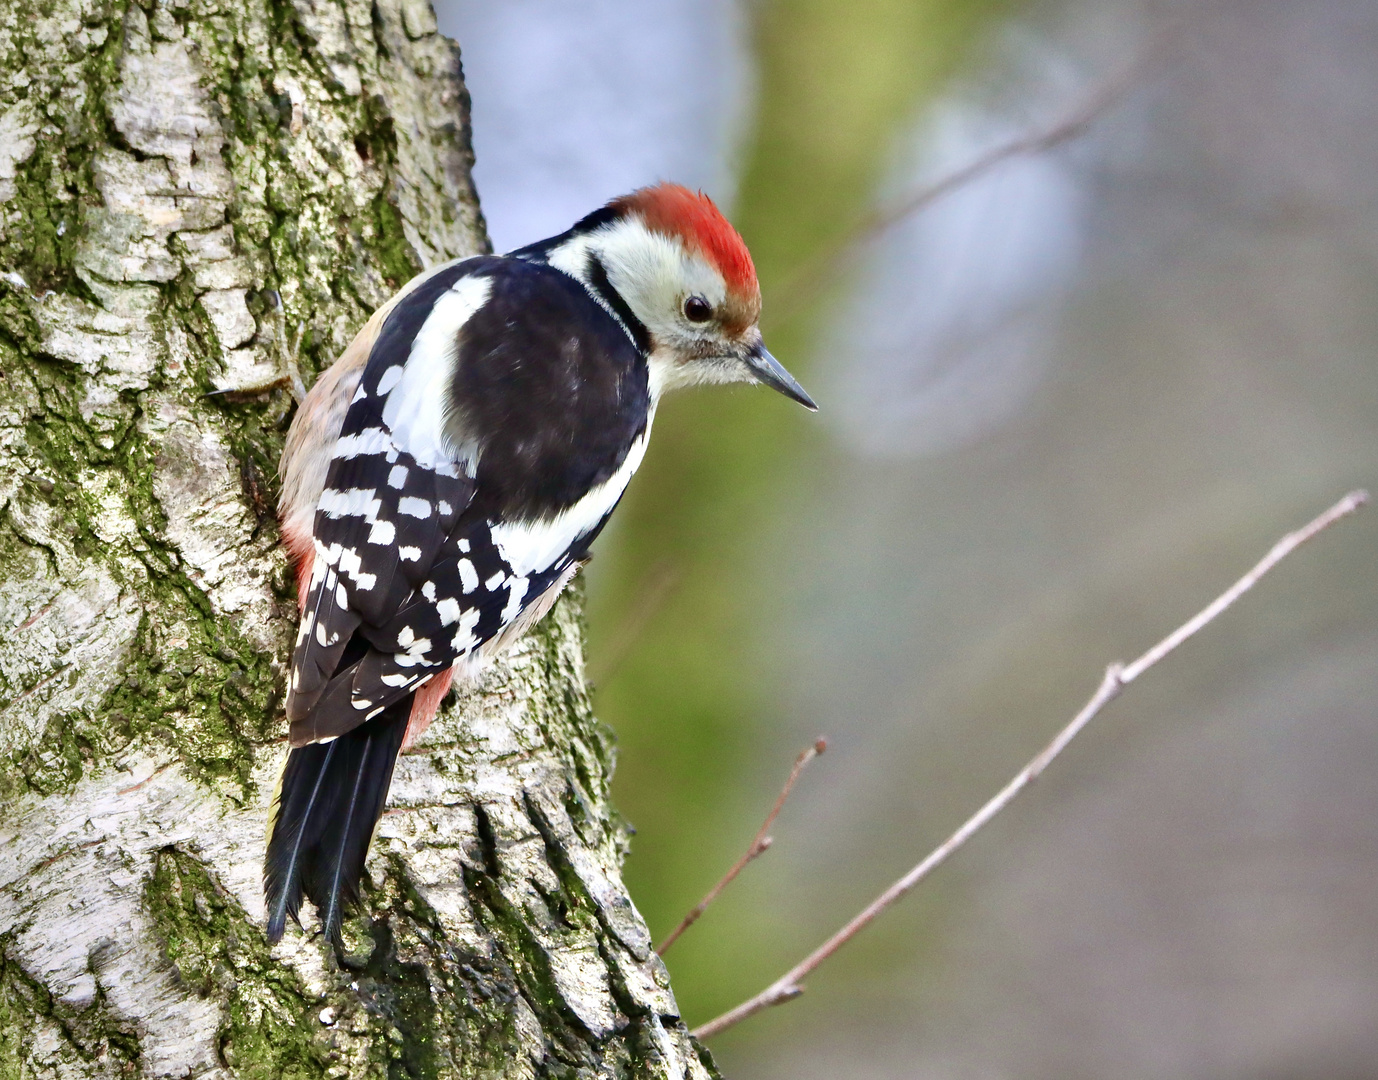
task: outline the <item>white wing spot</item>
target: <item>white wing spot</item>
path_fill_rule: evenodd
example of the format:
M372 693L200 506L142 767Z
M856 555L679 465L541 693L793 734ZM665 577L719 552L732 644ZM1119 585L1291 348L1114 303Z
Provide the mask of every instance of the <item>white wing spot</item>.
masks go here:
M324 511L329 517L360 516L372 522L381 506L373 489L356 488L343 491L328 488L323 491L318 504L318 510Z
M423 499L411 496L403 496L398 503L398 512L422 520L428 519L431 515L433 509L430 503Z
M439 602L436 606L437 613L439 614L442 626L450 626L459 620L461 613L460 605L456 599L447 597Z
M349 548L341 548L338 557L338 567L340 572L350 574L360 591L370 591L376 583L376 574L363 572L361 559L356 550Z
M394 466L390 472L388 479L388 485L392 488L400 490L404 486L410 471L406 466L398 464Z
M504 624L509 623L516 618L521 608L521 604L529 586L529 580L525 577L514 577L510 583L510 594L509 599L503 610L501 617Z
M500 587L506 577L505 573L500 570L485 581L485 588L489 591L493 591Z
M392 441L387 431L381 428L369 428L354 434L340 437L337 441L332 456L337 459L351 459L360 455L370 455L382 453L392 447ZM361 385L359 393L364 393Z
M436 587L433 581L428 580L422 585L421 592L427 601L434 603L436 598Z
M461 616L458 628L452 640L452 648L460 655L468 652L478 644L477 640L473 632L477 625L481 614L478 608L468 608Z
M420 547L403 545L398 548L399 558L405 561L419 562L422 553Z
M426 638L417 638L405 652L394 654L394 662L400 667L413 667L426 664L425 655L431 648L431 640Z
M392 522L384 521L376 521L371 524L370 532L367 539L369 543L387 546L394 542L396 535L396 528Z
M478 586L479 582L476 569L470 559L459 559L458 567L463 591L466 595L473 592Z

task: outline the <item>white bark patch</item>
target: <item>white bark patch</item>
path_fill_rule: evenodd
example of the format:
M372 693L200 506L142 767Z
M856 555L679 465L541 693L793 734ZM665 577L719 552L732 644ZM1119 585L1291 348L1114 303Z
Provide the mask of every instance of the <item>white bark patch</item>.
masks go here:
M178 983L163 956L161 944L145 908L144 893L158 851L171 845L203 857L215 868L223 885L251 910L262 905L255 874L248 872L261 846L261 822L252 812L224 815L218 801L167 763L138 756L81 783L71 796L17 799L12 821L0 827L0 846L9 856L0 862L0 925L15 928L14 960L60 1000L80 1009L100 996L115 1018L133 1024L139 1035L143 1077L219 1076L215 1037L222 1023L219 1004Z
M305 31L315 42L318 50L325 59L330 73L339 89L352 98L358 96L362 89L361 76L355 60L357 50L352 38L345 5L329 0L296 0L294 7L296 17Z
M52 580L45 558L34 548L30 574L0 581L0 755L22 755L41 738L51 721L73 710L94 708L120 677L127 647L137 630L142 607L135 597L120 594L117 584L98 567L88 567L68 586Z
M32 309L43 331L43 349L51 355L78 366L88 375L97 378L111 390L144 389L165 351L146 317L112 312L75 297L54 293L35 305Z
M236 252L232 227L226 225L202 232L187 230L179 232L178 239L186 252L188 268L193 270L195 289L202 290L244 288L254 284L254 275L247 259Z
M18 167L31 157L37 147L36 136L39 126L37 117L31 103L26 100L12 106L0 113L0 205L14 197L16 190L15 181Z
M250 341L256 332L256 324L248 309L246 301L246 289L216 289L205 292L200 298L200 302L214 328L220 345L226 351L236 349Z
M164 435L153 478L153 490L167 516L166 538L177 547L188 567L189 576L207 594L217 614L234 617L241 632L261 648L272 648L276 640L271 632L272 608L270 581L274 563L266 538L253 543L253 518L243 504L235 464L226 447L213 433L198 429L187 417L173 421Z
M224 137L218 121L212 116L207 95L203 89L204 73L198 68L185 41L150 42L146 25L131 22L126 38L127 49L122 56L120 78L107 103L116 126L134 149L150 157L166 159L176 166L193 167L193 157L218 160ZM228 174L221 165L220 171L228 182Z

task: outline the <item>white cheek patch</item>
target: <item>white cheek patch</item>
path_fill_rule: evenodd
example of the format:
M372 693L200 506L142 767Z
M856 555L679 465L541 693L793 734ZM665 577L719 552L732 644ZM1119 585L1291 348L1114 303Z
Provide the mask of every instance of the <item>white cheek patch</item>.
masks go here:
M680 241L649 230L635 217L592 235L590 242L604 262L611 283L657 340L695 339L701 336L702 330L689 323L682 313L683 300L690 295L700 295L716 309L726 301L727 289L721 273L698 254L688 251Z

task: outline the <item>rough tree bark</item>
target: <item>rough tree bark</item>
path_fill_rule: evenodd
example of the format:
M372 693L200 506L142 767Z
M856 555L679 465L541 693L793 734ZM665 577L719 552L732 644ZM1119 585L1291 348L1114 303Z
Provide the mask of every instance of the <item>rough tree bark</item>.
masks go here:
M467 108L456 45L439 36L427 0L22 0L0 5L0 824L0 1077L710 1076L713 1066L690 1041L645 928L619 880L625 833L607 802L611 744L591 713L583 677L578 599L563 601L541 629L478 690L449 705L417 752L403 757L372 856L366 911L347 925L344 965L307 929L271 951L263 940L260 871L266 805L283 751L280 703L295 608L272 514L276 461L292 406L292 372L317 373L391 290L427 264L484 248L484 230L470 178Z

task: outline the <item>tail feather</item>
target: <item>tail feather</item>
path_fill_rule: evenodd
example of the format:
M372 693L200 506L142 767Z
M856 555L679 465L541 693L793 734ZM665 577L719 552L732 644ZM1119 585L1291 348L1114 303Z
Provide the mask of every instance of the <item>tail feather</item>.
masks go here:
M406 731L411 703L409 696L372 719L333 740L292 749L284 768L270 814L264 881L268 915L267 936L274 944L281 939L288 917L297 922L303 895L317 907L325 933L337 944L344 906L357 902L366 856L390 786L394 765Z

